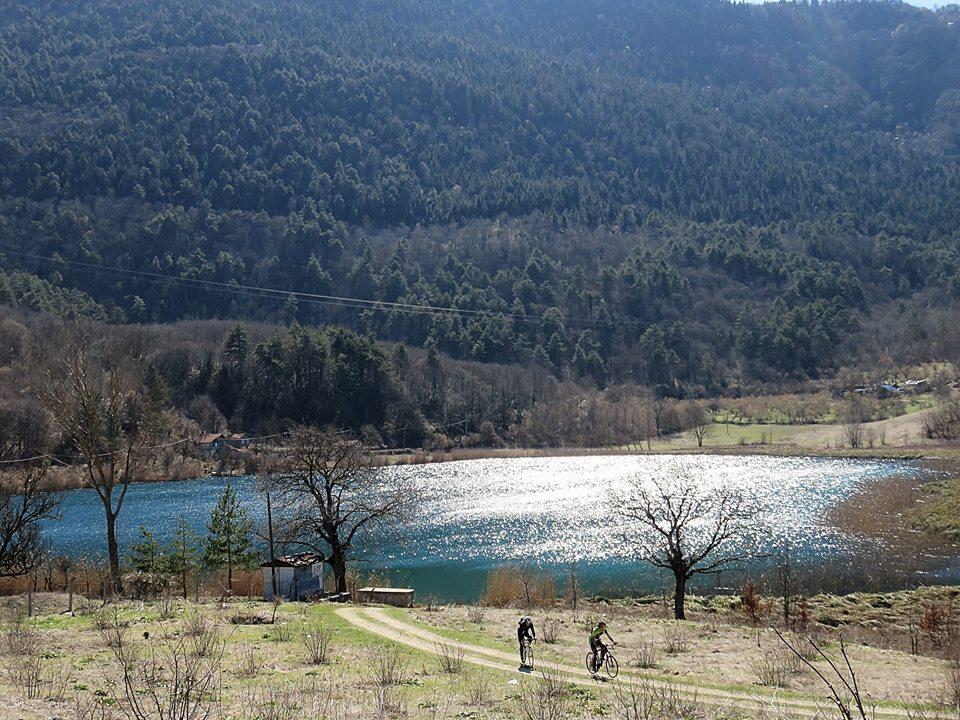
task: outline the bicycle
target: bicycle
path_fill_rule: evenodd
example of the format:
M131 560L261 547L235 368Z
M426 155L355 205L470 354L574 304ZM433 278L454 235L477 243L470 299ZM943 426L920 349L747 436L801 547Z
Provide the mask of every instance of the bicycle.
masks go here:
M534 660L533 641L529 638L524 638L521 646L522 650L521 655L521 662L524 667L533 668Z
M618 662L611 652L607 650L603 664L603 668L608 676L612 679L618 676L619 668ZM601 668L599 664L599 660L596 653L592 651L586 655L586 666L591 675L598 675Z

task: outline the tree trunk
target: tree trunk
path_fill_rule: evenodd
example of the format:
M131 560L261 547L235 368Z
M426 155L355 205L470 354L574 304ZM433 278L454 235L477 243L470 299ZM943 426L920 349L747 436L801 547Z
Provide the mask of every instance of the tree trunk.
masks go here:
M346 559L342 551L333 551L329 559L329 563L334 576L336 593L343 593L347 592L346 566Z
M675 572L674 614L676 620L685 620L685 589L687 578L683 573Z
M233 570L232 547L233 540L230 519L228 515L226 522L226 528L227 558L227 585L228 593L232 598L233 594Z
M105 511L107 535L108 556L110 565L110 579L113 592L118 596L122 596L123 592L122 579L120 569L119 549L116 537L116 516L110 507L105 504Z

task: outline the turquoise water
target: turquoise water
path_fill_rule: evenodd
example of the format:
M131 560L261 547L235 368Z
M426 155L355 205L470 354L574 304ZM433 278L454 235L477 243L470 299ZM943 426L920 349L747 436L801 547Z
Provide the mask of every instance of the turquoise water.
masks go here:
M497 459L390 468L384 471L415 482L425 498L416 515L402 528L402 539L377 548L369 544L358 552L358 568L390 575L395 581L411 583L422 594L449 600L469 600L480 594L489 570L507 565L531 566L556 575L559 589L572 565L585 591L611 594L656 590L667 580L631 555L635 531L617 516L615 497L627 489L631 479L688 472L705 485L724 484L738 487L760 511L755 530L745 543L753 554L773 556L789 544L791 555L810 568L836 568L836 573L851 565L882 570L886 550L883 541L850 536L824 522L828 510L868 483L899 476L920 476L924 471L914 464L890 461L724 456L596 456L590 457ZM118 526L120 544L127 549L142 524L166 540L179 513L201 530L226 480L210 477L190 481L136 485L130 489ZM55 552L90 557L105 555L102 512L97 496L88 489L67 493L61 520L45 528ZM253 517L263 521L265 506L251 477L233 480ZM708 590L734 581L730 576L708 579ZM754 562L754 572L771 563L768 559ZM950 566L934 569L947 576L955 572Z

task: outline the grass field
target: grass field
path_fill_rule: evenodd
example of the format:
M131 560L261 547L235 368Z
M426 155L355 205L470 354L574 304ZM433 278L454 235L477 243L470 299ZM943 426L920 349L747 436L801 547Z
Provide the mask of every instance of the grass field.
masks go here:
M650 717L814 716L823 703L823 685L816 675L791 655L767 624L776 623L779 612L773 600L761 605L762 621L747 623L736 598L691 598L691 621L679 625L667 618L658 600L579 604L576 614L564 605L538 610L454 606L408 609L293 603L281 605L272 624L273 606L262 602L201 603L125 602L103 608L80 605L77 614L64 614L65 596L40 594L33 599L37 615L15 623L8 620L24 609L24 598L4 599L8 621L1 639L1 718L140 718L268 720L303 718L569 718L634 717L623 704L641 693L649 704ZM844 627L863 696L879 717L906 717L905 707L934 709L950 692L949 664L937 658L947 635L932 627L919 641L918 654L910 654L910 624L932 608L953 609L954 588L909 593L811 598L804 626L787 635L797 643L810 634L834 660L839 658L835 625ZM592 678L584 666L587 631L600 616L607 620L622 670L616 680ZM539 633L534 671L520 669L517 663L515 625L521 611L533 614ZM171 715L170 701L192 683L197 692ZM814 666L829 670L822 658Z

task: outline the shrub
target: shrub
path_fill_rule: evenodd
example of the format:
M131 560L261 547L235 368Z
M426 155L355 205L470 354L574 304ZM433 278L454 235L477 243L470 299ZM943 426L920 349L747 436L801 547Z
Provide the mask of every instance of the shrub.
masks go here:
M654 643L644 638L639 638L637 642L633 658L633 664L639 668L648 669L656 667L657 663L657 649Z
M486 608L480 605L476 605L468 607L467 612L467 620L472 623L479 625L482 625L486 615Z
M224 640L221 635L219 628L212 622L207 622L191 629L190 633L183 633L188 642L188 646L194 655L199 658L207 658L223 652Z
M525 720L566 720L570 713L572 702L572 695L569 684L565 682L557 671L550 669L545 669L540 672L540 677L535 683L526 682L522 684L520 701L522 716Z
M619 720L660 720L664 718L678 718L691 719L704 717L704 711L695 694L691 696L685 694L680 689L666 685L655 685L648 681L642 681L638 683L628 685L618 684L614 686L612 706L615 712L611 715Z
M488 675L480 671L479 673L472 675L467 679L465 694L466 704L472 707L477 708L490 704L491 700L491 683Z
M213 622L207 617L199 612L195 612L187 615L182 624L182 632L185 637L198 637L208 633Z
M309 663L315 665L326 664L329 660L333 634L331 629L320 623L313 625L304 625L301 629L301 639L307 654Z
M540 638L547 644L555 644L558 639L560 624L555 618L547 616L544 619L541 626Z
M782 687L786 684L786 680L788 672L783 660L782 654L774 652L766 652L757 657L753 658L750 663L752 669L757 679L758 684L769 687Z
M2 663L8 682L24 699L31 700L41 697L44 680L42 657L42 638L40 632L28 626L19 619L4 632L2 648Z
M686 633L679 623L675 623L668 628L664 633L664 651L668 654L676 654L689 651L689 641Z
M293 624L285 622L276 622L271 625L270 633L272 641L280 643L290 643L294 638L294 628Z
M258 676L260 669L260 660L255 646L251 643L245 643L240 650L241 658L237 673L240 677L249 679Z
M502 568L491 571L488 575L486 586L482 601L484 605L495 607L505 607L518 603L527 608L548 606L556 602L556 589L554 579L548 575L542 575L529 568Z
M753 580L749 580L742 588L740 598L740 609L745 618L751 623L757 625L767 615L772 606L772 601L765 603L757 592L755 584Z
M448 674L458 674L462 672L465 652L463 645L459 643L442 643L437 646L437 655L441 671Z
M197 639L183 636L177 638L171 637L144 645L128 638L125 628L115 627L104 631L110 633L112 639L109 644L120 667L123 697L113 697L114 702L121 705L124 713L135 720L165 720L172 717L181 720L201 720L211 716L219 702L221 683L221 669L225 645L214 628L206 637L215 633L218 641L203 645L206 649L202 655L197 653Z
M328 682L321 685L312 679L287 683L258 684L245 687L242 691L241 710L237 720L302 720L306 718L319 718L342 719L355 716L344 707L346 694Z
M397 650L378 647L370 652L368 659L368 664L371 680L375 687L385 687L401 685L404 681L407 668L406 663Z

